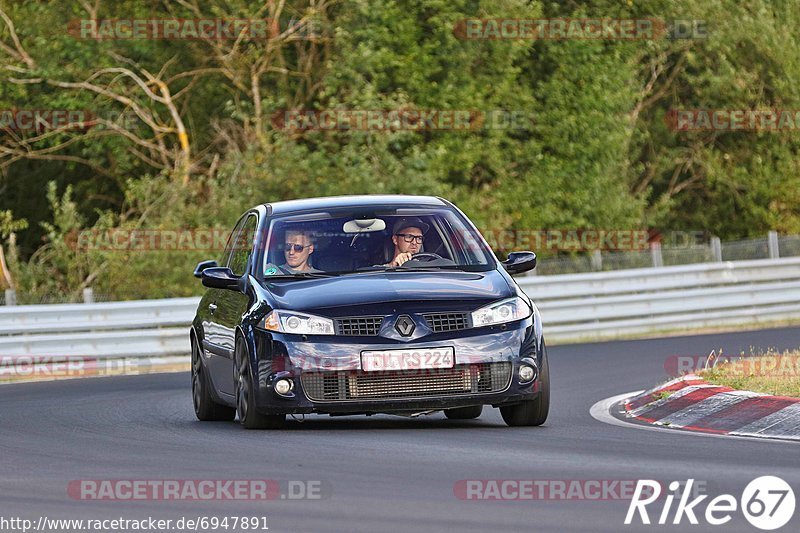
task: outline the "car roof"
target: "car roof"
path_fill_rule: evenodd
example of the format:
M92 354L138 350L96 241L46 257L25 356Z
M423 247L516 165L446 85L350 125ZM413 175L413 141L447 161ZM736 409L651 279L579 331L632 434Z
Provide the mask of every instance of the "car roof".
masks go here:
M351 195L349 196L333 196L292 200L263 204L269 214L285 214L303 211L321 209L331 209L355 207L383 207L406 206L435 206L440 207L448 205L445 201L440 198L431 196L399 195Z

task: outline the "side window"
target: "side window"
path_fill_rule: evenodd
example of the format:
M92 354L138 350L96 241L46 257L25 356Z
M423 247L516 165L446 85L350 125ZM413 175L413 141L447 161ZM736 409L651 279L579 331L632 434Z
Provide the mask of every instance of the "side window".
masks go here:
M226 246L218 263L222 267L228 266L232 250L234 246L236 237L245 221L245 219L240 219L236 225L229 236Z
M230 259L229 266L235 276L241 276L245 273L247 266L248 260L252 251L257 223L257 217L253 215L249 215L245 220L241 230L236 236Z

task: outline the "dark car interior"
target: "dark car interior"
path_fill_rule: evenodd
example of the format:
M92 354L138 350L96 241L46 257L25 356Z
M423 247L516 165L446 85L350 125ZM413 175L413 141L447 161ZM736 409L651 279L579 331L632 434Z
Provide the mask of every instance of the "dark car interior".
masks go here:
M301 228L314 234L314 250L308 262L314 268L328 272L346 272L386 264L394 258L394 245L391 238L391 229L397 217L381 217L386 223L385 230L356 233L346 233L342 230L347 218L340 218L316 221L309 223L286 223L277 228L279 238L272 238L267 262L280 265L286 261L281 247L287 230ZM426 217L422 219L431 226L425 235L425 240L421 251L435 253L449 260L453 260L452 253L443 240L441 223L434 217Z

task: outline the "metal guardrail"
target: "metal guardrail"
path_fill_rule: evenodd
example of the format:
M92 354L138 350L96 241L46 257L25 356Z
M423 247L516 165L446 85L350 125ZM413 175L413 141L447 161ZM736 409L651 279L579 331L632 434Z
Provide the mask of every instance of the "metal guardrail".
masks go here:
M546 336L551 343L579 340L598 340L628 335L656 334L662 331L737 325L750 326L765 322L800 319L800 257L716 263L567 275L520 277L518 283L537 303L542 313ZM200 298L173 299L86 304L37 305L0 307L0 357L28 355L76 355L103 358L188 354L188 328Z
M122 330L152 328L160 328L172 326L188 326L200 299L194 298L185 298L130 301L87 304L32 305L0 307L0 344L6 335L61 333L89 330Z
M33 305L0 307L0 356L31 355L46 355L87 356L103 358L170 355L188 353L188 328L201 298L184 298L84 304Z
M598 273L521 278L518 283L536 302L542 314L546 337L552 341L599 340L629 335L645 335L668 331L739 325L750 326L767 322L800 319L800 258L716 263L649 269L636 269Z

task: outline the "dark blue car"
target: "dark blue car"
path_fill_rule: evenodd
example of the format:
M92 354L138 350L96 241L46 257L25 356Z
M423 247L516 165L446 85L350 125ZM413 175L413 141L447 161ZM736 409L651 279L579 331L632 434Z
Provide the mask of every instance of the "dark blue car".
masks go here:
M236 224L220 261L203 261L194 272L208 289L201 301L191 329L193 403L199 420L232 420L237 416L245 428L280 428L287 414L326 413L332 415L378 414L417 415L442 410L449 419L479 418L484 404L500 408L503 419L511 426L541 425L549 411L549 370L540 317L536 307L510 276L535 268L536 258L532 252L512 252L506 261L500 263L476 228L458 208L442 198L416 196L348 196L279 202L256 206L245 213Z

